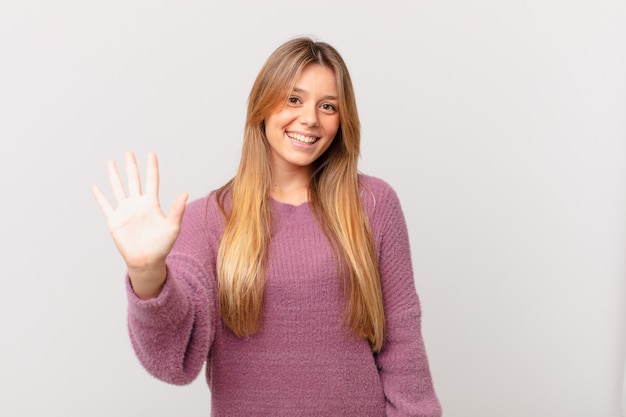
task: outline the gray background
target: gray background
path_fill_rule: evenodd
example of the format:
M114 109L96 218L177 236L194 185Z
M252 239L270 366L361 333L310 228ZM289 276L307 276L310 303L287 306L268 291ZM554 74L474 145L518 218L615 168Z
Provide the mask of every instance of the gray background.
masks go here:
M189 387L172 387L150 377L137 362L128 341L125 320L124 268L89 189L93 182L106 187L105 162L128 149L136 151L143 167L147 151L159 153L162 171L162 203L167 209L178 192L187 191L196 199L233 176L238 160L247 94L262 63L276 46L296 35L312 34L337 46L351 69L363 124L362 171L385 179L398 191L410 230L417 286L424 305L424 333L436 386L447 416L619 417L626 345L626 148L626 4L622 1L351 1L68 1L2 1L0 5L0 222L2 294L0 305L0 414L4 416L208 416L211 399L202 376Z

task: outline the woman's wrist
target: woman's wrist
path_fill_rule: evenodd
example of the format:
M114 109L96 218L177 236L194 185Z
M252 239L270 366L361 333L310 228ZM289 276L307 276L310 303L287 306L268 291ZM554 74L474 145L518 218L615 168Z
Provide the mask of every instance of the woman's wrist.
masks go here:
M147 266L140 268L128 268L128 273L134 293L140 298L145 300L158 297L165 283L167 272L165 261L159 264Z

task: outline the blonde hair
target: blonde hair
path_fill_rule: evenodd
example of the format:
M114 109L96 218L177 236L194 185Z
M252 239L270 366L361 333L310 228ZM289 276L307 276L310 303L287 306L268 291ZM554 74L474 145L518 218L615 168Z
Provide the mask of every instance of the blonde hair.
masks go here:
M227 222L218 251L217 268L219 300L223 321L238 337L256 333L262 320L263 296L265 281L265 262L271 235L272 211L270 196L271 167L269 146L264 130L264 119L285 103L303 69L310 64L319 64L331 68L336 75L340 127L330 147L312 164L309 191L309 200L317 218L333 247L339 271L345 276L346 318L354 334L368 339L373 351L381 350L384 336L384 313L381 286L373 239L369 222L361 203L357 167L360 144L360 126L352 84L346 65L337 51L330 45L307 38L297 38L282 45L272 53L258 74L249 96L241 160L235 177L218 191L218 202ZM226 209L225 200L228 195L230 208Z

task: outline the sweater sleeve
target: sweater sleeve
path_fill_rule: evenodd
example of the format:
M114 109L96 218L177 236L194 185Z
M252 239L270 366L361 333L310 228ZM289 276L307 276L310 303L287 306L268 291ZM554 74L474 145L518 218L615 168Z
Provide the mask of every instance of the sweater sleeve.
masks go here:
M147 371L159 379L169 383L181 385L191 383L198 375L207 357L213 341L218 315L216 311L215 296L215 252L211 249L210 234L206 227L207 209L207 199L191 202L186 209L179 236L166 261L167 275L164 286L158 297L148 300L142 300L136 296L127 277L128 311L128 326L132 345L138 358Z
M440 417L442 412L440 404L434 390L426 352L421 333L421 309L419 299L415 288L407 227L398 198L393 189L385 184L383 191L376 197L375 220L373 227L378 246L379 266L385 313L385 338L383 349L375 356L386 400L386 416L391 417Z

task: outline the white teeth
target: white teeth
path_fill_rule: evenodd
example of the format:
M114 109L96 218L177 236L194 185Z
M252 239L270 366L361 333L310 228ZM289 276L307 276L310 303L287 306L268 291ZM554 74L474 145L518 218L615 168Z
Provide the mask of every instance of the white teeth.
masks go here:
M310 144L314 143L317 139L317 137L306 136L296 133L289 133L288 135L290 138L303 143Z

